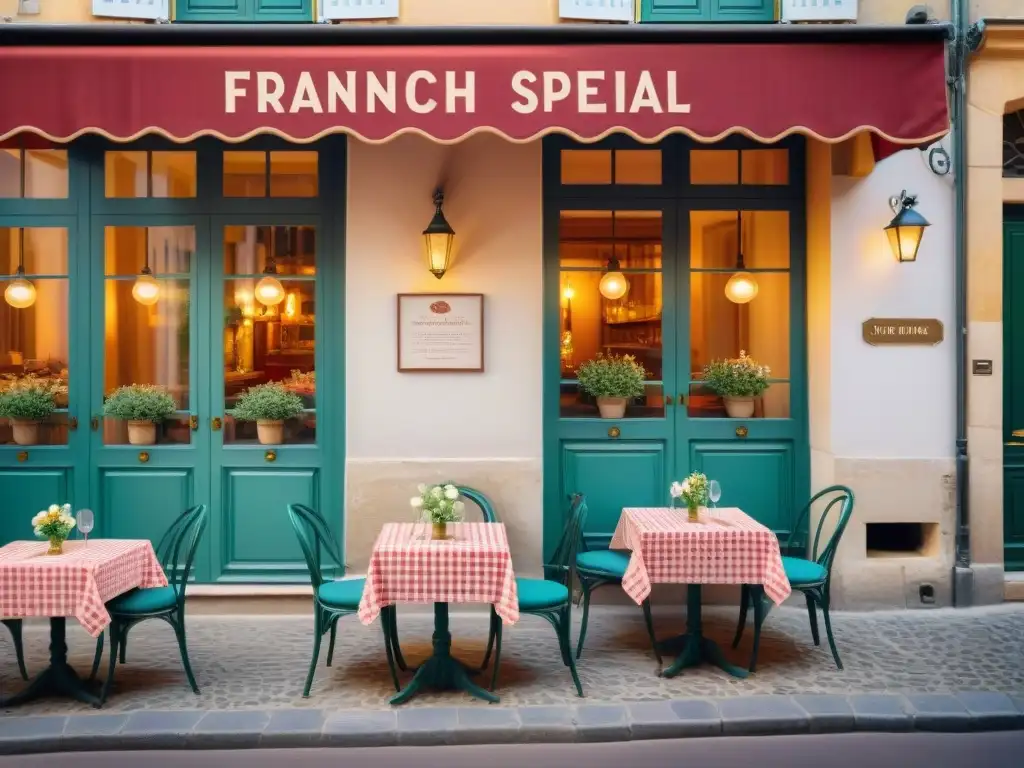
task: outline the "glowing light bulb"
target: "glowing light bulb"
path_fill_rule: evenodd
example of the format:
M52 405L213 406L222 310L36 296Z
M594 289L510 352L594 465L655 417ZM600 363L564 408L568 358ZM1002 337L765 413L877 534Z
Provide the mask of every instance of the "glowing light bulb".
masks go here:
M628 292L629 284L622 272L614 271L608 271L601 279L599 286L599 290L602 296L610 300L614 300L622 298Z
M268 273L258 281L255 287L255 298L262 304L266 306L274 306L279 304L285 299L285 293L281 282L272 273Z
M297 302L295 292L290 294L288 294L285 306L285 315L290 318L295 316L297 313Z
M21 309L30 307L35 303L36 297L36 288L31 282L19 276L9 283L4 293L5 300L11 307Z
M759 289L757 282L751 274L746 272L737 272L730 278L725 287L724 291L727 298L731 301L738 304L744 304L750 302L757 296Z
M142 273L138 276L132 288L132 296L138 303L146 306L150 306L156 304L159 298L160 291L158 282L146 268Z
M571 300L575 295L575 291L571 284L567 284L563 292L563 298L566 300Z

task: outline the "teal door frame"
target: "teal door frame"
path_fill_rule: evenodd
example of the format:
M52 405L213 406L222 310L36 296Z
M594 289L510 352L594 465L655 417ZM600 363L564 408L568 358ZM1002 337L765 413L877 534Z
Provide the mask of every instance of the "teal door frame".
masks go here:
M634 490L612 491L632 504L668 504L668 484L692 471L720 470L723 461L752 463L781 475L775 491L778 509L769 522L778 533L788 533L794 515L810 494L806 333L806 248L805 149L802 137L791 137L773 146L789 150L789 184L783 186L689 185L689 149L762 149L766 146L735 136L713 145L702 145L678 135L649 146L623 136L615 136L587 146L562 136L544 139L543 172L544 289L543 351L544 549L549 557L562 531L566 495L580 489L576 478L581 456L597 457L593 461L621 463L622 471L614 480L598 469L608 483L634 483ZM566 210L661 210L663 218L662 260L663 288L662 343L664 366L662 383L665 396L689 395L690 303L690 213L705 210L779 211L788 213L790 245L789 289L790 419L753 418L742 421L747 437L737 437L738 419L689 417L685 405L668 405L662 418L631 418L612 421L595 418L560 418L559 396L561 388L560 346L561 310L559 248L559 212ZM566 149L661 149L663 182L659 185L561 185L561 150ZM757 507L756 489L724 489L723 502ZM584 533L589 546L606 546L610 538L609 522ZM609 437L610 424L618 428L618 437Z
M1003 448L1004 478L1003 511L1004 567L1006 571L1024 571L1024 440L1018 432L1024 428L1024 398L1019 394L1024 386L1024 355L1020 352L1024 343L1024 205L1005 205L1004 210L1003 239Z

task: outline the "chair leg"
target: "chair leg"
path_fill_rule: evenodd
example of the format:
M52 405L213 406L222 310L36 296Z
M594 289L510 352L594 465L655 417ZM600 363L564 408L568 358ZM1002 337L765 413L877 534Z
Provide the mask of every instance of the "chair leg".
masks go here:
M659 665L662 664L662 658L658 646L655 634L652 617L650 600L648 597L642 604L644 618L648 634L652 644L652 648L656 659Z
M104 647L104 634L106 633L101 632L97 639L93 662L89 678L90 681L95 680L101 663Z
M584 645L588 622L591 591L589 583L581 578L580 583L582 594L582 617L576 651L576 659L580 658Z
M313 653L306 680L303 693L303 698L308 698L310 691L319 655L323 631L322 626L321 615L322 611L319 605L315 605L314 642Z
M122 634L121 628L117 620L114 618L108 626L110 645L109 659L107 676L100 694L100 701L102 705L107 700L114 676L115 669L118 658L118 645L121 640Z
M805 596L813 641L815 646L820 646L820 638L814 597L808 591Z
M394 608L389 606L382 609L381 624L385 642L385 648L389 669L396 692L401 692L401 687L398 678L391 641L390 625L387 617L387 613Z
M494 662L491 679L490 688L492 692L495 688L499 670L502 644L503 628L499 620L494 627L495 646L494 657Z
M126 627L122 633L119 645L119 664L126 664L126 656L127 636L128 630Z
M842 672L843 666L837 650L831 626L827 595L822 602L821 606L825 627L827 637L831 651L838 669Z
M407 670L407 664L402 653L398 636L397 621L397 610L395 606L391 606L388 617L390 638L393 651L398 668L403 672Z
M742 585L741 590L739 613L736 632L732 644L733 649L738 647L744 630L750 601L750 589L748 585Z
M23 680L29 679L25 663L24 656L22 633L22 620L18 619L5 619L3 622L10 632L15 651L18 668Z
M486 669L493 651L496 634L496 621L500 626L500 617L498 617L492 603L490 610L489 619L489 628L487 644L484 657L480 669L481 671Z
M754 634L751 659L748 669L751 673L755 672L757 661L761 634L761 630L765 616L765 609L763 587L757 586L751 588L749 592L753 601L754 613Z
M326 666L329 667L332 665L333 655L335 647L337 624L337 617L331 623L330 639Z
M175 632L181 656L184 669L189 683L194 693L197 695L201 692L198 687L191 667L187 649L186 636L183 614L179 614L176 619L171 622ZM121 649L123 652L123 645Z
M556 631L562 651L563 657L570 669L571 675L579 697L583 697L583 691L581 683L579 679L570 645L571 619L571 615L567 607L557 618Z

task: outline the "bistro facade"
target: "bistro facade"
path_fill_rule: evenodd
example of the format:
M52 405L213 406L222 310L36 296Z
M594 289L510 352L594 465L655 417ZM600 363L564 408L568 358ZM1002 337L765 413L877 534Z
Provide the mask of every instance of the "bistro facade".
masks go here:
M628 29L486 31L307 28L286 31L155 27L6 33L0 61L6 105L0 120L0 273L7 300L0 308L0 370L8 387L30 378L53 388L57 409L28 440L13 421L0 427L0 541L26 538L31 514L53 502L94 509L98 536L156 539L188 505L208 504L212 521L197 562L197 582L256 592L267 585L300 584L309 577L284 511L293 502L319 507L334 526L352 572L363 571L381 522L406 519L417 483L449 479L478 488L494 500L521 571L536 572L562 529L566 495L583 491L589 499L588 545L607 546L622 507L663 505L671 482L699 470L722 483L722 505L737 506L781 534L814 491L835 482L854 488L858 511L838 556L833 601L839 605L908 605L919 597L947 603L952 562L952 344L872 344L867 323L919 319L951 327L951 185L921 158L948 132L944 25L902 28L694 33ZM632 354L648 371L643 393L615 420L578 392L576 369L599 354ZM705 364L745 353L771 368L771 385L748 416L734 419L700 381ZM175 413L159 426L154 444L132 440L129 424L103 412L112 391L132 384L158 385L174 398ZM232 413L248 389L274 381L301 398L303 409L272 442ZM902 262L886 232L903 189L932 225ZM438 214L455 234L425 257Z

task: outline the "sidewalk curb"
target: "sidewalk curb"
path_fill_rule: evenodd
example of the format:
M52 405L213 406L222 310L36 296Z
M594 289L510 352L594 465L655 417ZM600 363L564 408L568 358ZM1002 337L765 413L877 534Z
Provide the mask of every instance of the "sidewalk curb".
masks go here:
M616 741L738 735L922 731L951 733L1024 729L1024 698L989 692L967 692L955 694L884 694L761 696L715 699L686 699L598 705L503 707L418 707L396 710L181 710L59 716L6 716L0 719L0 755L77 751L117 750L404 746Z

